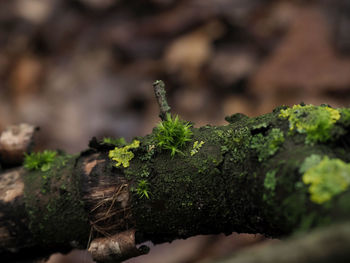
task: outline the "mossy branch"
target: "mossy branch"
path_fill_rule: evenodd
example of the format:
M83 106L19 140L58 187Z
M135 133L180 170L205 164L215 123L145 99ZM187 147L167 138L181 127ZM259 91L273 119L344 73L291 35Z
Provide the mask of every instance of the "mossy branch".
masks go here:
M64 251L76 247L87 248L99 262L115 262L147 252L146 247L136 248L136 244L149 240L156 243L202 234L233 233L260 233L272 237L287 236L295 232L304 232L317 227L348 220L350 215L350 156L349 152L350 109L333 109L327 106L298 105L292 108L283 107L277 108L271 113L252 118L239 114L225 118L231 122L224 126L206 126L199 128L191 128L191 137L181 147L182 154L171 156L171 151L162 149L157 138L157 129L150 135L136 138L137 143L115 146L112 141L91 141L90 148L78 155L71 156L59 153L49 167L35 170L21 169L4 171L0 178L0 229L5 233L0 240L0 254L4 261L23 256L27 257L34 252L41 255L57 250ZM115 251L116 243L123 249Z

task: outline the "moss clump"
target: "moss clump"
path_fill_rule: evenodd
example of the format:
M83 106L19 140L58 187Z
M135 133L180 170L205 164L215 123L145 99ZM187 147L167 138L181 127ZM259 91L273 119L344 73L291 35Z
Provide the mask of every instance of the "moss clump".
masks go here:
M317 142L324 142L328 141L331 137L330 133L334 125L340 118L340 112L327 106L300 105L295 105L291 108L286 109L280 111L279 117L289 119L290 131L294 131L295 130L300 133L306 134L306 144L313 144Z
M190 153L191 155L192 156L196 154L197 152L198 154L198 152L204 143L204 141L199 141L201 142L195 141L193 145L193 148Z
M44 172L50 170L52 162L54 161L57 154L57 152L55 151L46 150L42 152L33 153L29 154L25 154L24 165L25 168L30 171L31 170L40 170Z
M159 146L163 149L170 150L172 158L177 152L184 155L181 149L191 140L193 133L191 130L192 125L187 122L180 121L177 115L173 118L170 114L166 114L166 120L159 123L155 130L155 138L157 142L158 146Z
M129 165L130 160L133 159L134 155L134 153L128 150L138 148L140 144L140 141L136 140L135 140L129 145L127 145L121 148L116 147L115 149L110 151L109 154L109 158L117 162L115 165L117 167L123 165L124 168L128 167Z
M309 184L309 193L311 194L310 199L317 204L321 204L332 199L336 195L340 194L346 190L350 184L350 164L348 164L339 159L330 159L326 156L321 159L317 164L318 158L314 156L309 156L311 157L306 158L302 166L301 170L306 170L303 175L302 179L305 184ZM315 163L314 165L310 165L311 163Z
M266 135L268 136L264 136L260 133L253 136L250 147L257 150L258 155L258 159L260 162L266 160L271 156L272 156L276 153L280 146L284 141L284 137L283 133L280 129L276 128L274 128Z
M138 181L136 189L136 192L140 199L145 197L145 198L149 199L150 192L149 189L149 184L147 180L143 179Z

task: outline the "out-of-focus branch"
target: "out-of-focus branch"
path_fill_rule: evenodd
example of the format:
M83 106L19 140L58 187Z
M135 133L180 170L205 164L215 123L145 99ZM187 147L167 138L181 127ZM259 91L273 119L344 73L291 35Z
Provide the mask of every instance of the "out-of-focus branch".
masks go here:
M349 247L350 241L350 223L338 224L313 231L307 234L298 235L288 240L265 245L261 244L257 247L249 248L244 251L238 253L232 257L214 262L221 263L294 263L317 263L342 263L349 262L350 258L350 251Z

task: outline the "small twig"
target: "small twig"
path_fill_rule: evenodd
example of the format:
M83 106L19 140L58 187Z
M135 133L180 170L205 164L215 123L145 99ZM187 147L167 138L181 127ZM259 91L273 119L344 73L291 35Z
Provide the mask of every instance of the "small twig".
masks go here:
M169 113L170 113L171 107L168 105L166 97L165 85L163 81L162 80L158 80L153 83L153 84L155 95L157 99L158 104L160 109L159 118L160 116L161 120L165 120L166 118L166 114Z

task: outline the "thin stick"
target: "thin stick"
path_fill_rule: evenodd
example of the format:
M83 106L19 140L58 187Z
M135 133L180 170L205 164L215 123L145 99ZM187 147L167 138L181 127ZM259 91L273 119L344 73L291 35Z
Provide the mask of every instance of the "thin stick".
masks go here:
M162 80L158 80L153 83L153 84L155 95L160 109L159 118L160 116L161 120L165 120L166 118L166 114L169 113L170 113L171 107L168 105L166 97L165 85L163 81Z

